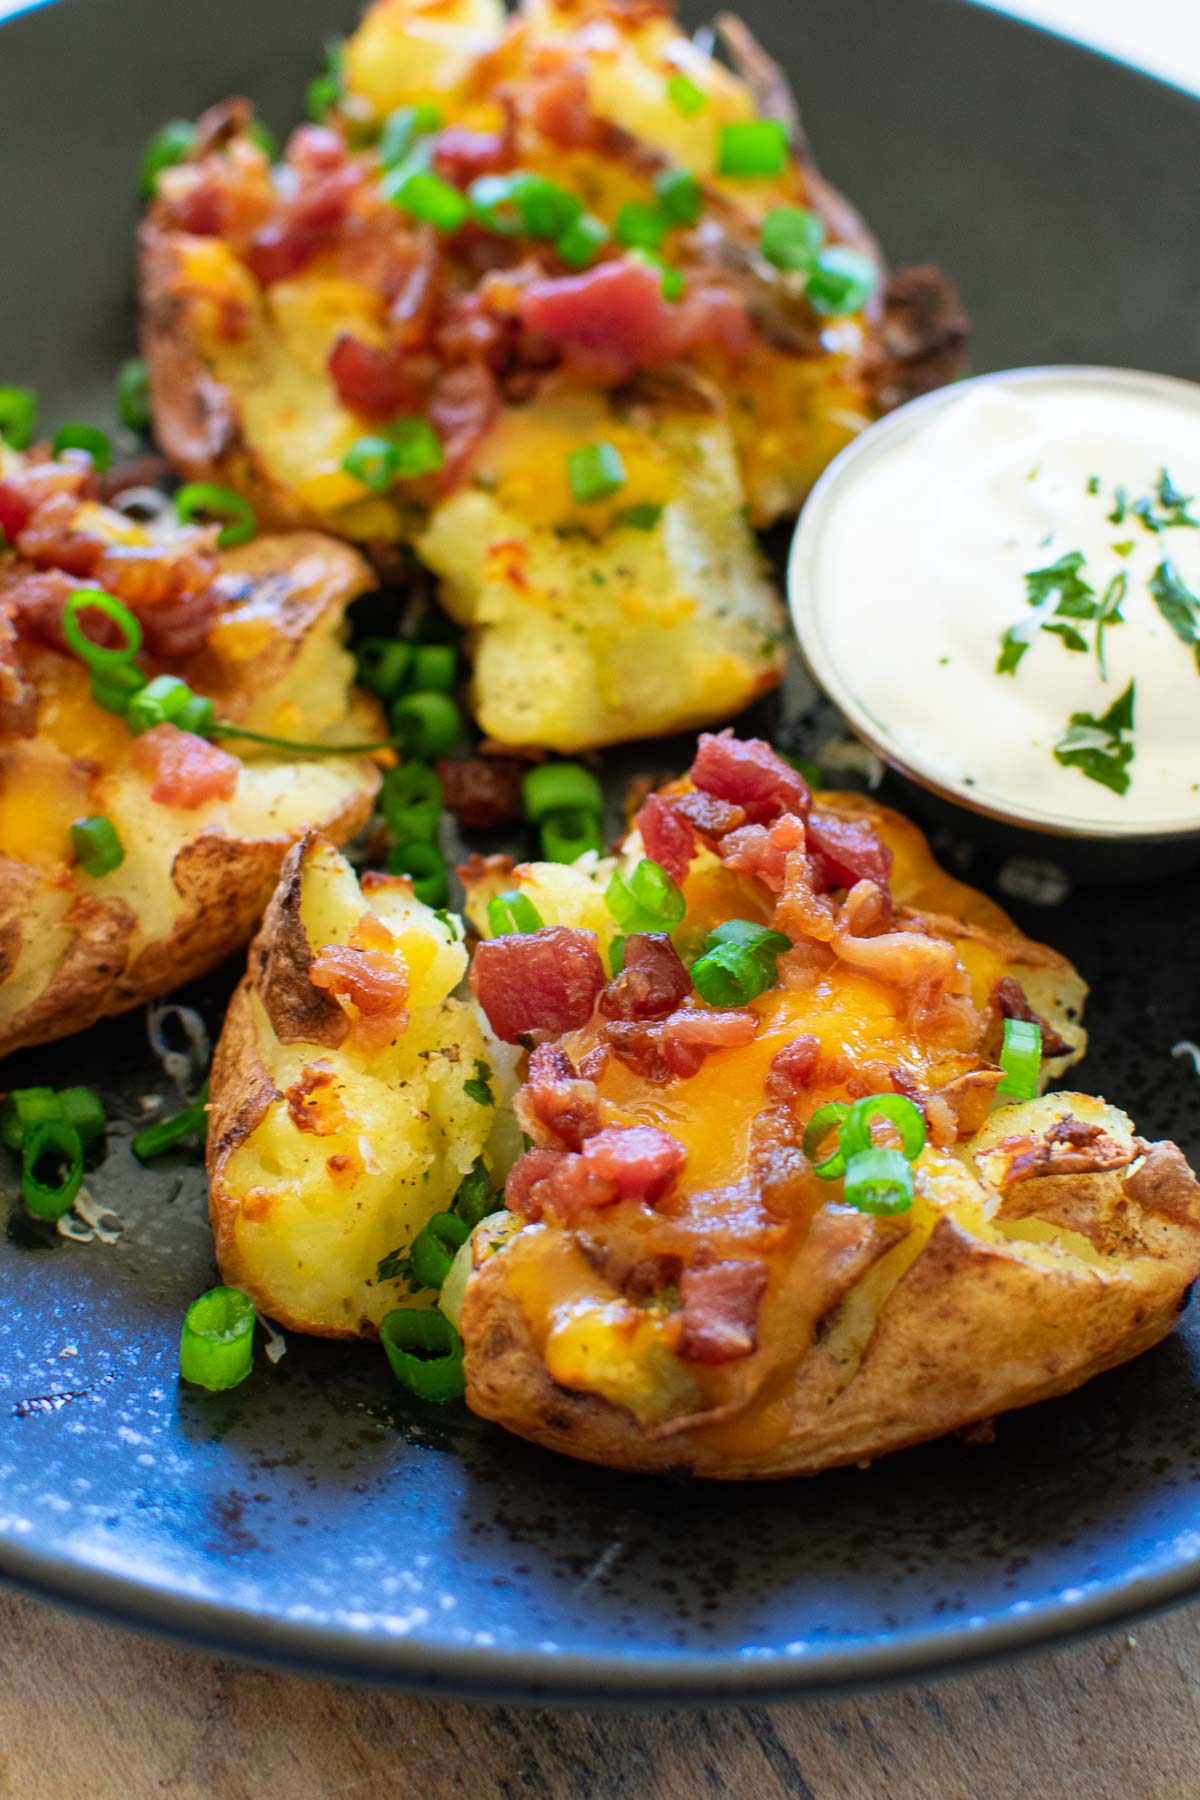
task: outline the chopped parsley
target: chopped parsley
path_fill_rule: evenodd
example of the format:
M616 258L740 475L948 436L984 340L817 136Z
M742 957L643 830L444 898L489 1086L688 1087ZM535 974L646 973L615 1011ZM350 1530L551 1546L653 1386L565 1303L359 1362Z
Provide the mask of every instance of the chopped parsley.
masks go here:
M1088 494L1093 495L1099 494L1101 486L1101 481L1098 475L1093 474L1088 480L1086 490Z
M1110 523L1120 525L1128 517L1135 517L1147 531L1156 534L1168 529L1181 527L1200 528L1200 520L1188 510L1194 498L1176 487L1167 469L1162 467L1150 494L1130 501L1127 488L1118 485L1114 490L1113 509L1106 515ZM1091 485L1094 478L1088 484L1088 493L1098 492L1098 486Z
M1128 582L1127 572L1122 570L1115 575L1106 589L1101 601L1096 623L1095 650L1101 678L1106 682L1108 677L1104 654L1104 632L1107 626L1125 621L1121 609L1126 593Z
M1025 574L1026 598L1032 612L1003 634L995 672L1015 674L1021 660L1041 629L1059 636L1070 650L1087 651L1087 642L1077 628L1064 621L1096 619L1099 608L1095 591L1081 574L1086 559L1081 551L1071 551L1054 564Z
M420 1292L423 1284L413 1275L411 1258L405 1250L397 1248L381 1259L377 1265L375 1277L377 1282L403 1280L410 1294Z
M474 1077L464 1082L464 1093L478 1104L484 1106L495 1106L494 1097L489 1083L493 1072L488 1063L481 1059L476 1059Z
M1124 692L1103 715L1098 718L1087 713L1071 713L1066 733L1054 747L1054 757L1062 766L1078 768L1085 777L1106 786L1119 795L1125 795L1130 783L1128 767L1134 756L1133 733L1135 688L1132 679Z
M493 1194L490 1177L482 1158L477 1156L470 1171L462 1178L452 1204L452 1211L472 1229L493 1209Z
M1178 639L1193 651L1200 673L1200 598L1189 590L1170 561L1163 560L1154 571L1149 582L1150 591L1164 619Z

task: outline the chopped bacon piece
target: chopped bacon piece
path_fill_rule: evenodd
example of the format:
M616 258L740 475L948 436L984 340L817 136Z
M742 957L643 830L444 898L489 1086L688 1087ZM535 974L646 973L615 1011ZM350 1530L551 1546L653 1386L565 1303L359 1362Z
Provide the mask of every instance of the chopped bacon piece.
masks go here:
M409 355L406 347L394 345L379 349L343 332L336 340L328 358L328 369L342 404L367 419L380 422L414 410L418 403L418 390L413 380Z
M559 61L556 66L547 60L535 73L531 85L530 121L534 129L556 146L563 149L582 149L589 146L593 130L593 120L590 109L586 68L582 61Z
M32 509L32 503L27 493L14 483L0 480L0 534L11 543L28 522Z
M722 837L745 824L746 814L743 808L696 788L674 802L675 810L701 834L710 838Z
M95 475L92 485L95 497L107 505L128 489L139 487L155 487L160 485L172 471L167 459L155 453L148 452L123 459L106 470Z
M433 167L437 174L459 188L465 188L480 175L506 170L511 165L511 148L506 134L476 131L462 126L451 126L439 132L433 141Z
M807 844L829 886L851 888L860 880L872 881L886 891L894 858L891 851L882 841L873 825L862 819L848 819L814 809L807 819Z
M516 821L522 814L521 787L523 764L513 757L479 757L465 760L440 759L437 764L437 772L442 783L444 804L455 815L462 826L469 829L486 829Z
M270 223L255 234L246 250L244 260L258 283L267 286L294 277L310 263L322 248L323 234L313 228L294 224Z
M811 793L803 777L761 739L740 740L728 729L718 735L702 734L691 774L696 788L742 807L749 822L768 824L787 811L805 819L811 806Z
M1031 1006L1020 982L1012 977L1004 976L994 982L991 991L991 1003L1001 1020L1008 1019L1018 1020L1038 1025L1041 1032L1041 1053L1044 1058L1056 1058L1070 1053L1071 1045L1040 1015Z
M603 1124L603 1109L598 1091L592 1081L581 1078L567 1053L557 1045L542 1044L535 1049L530 1059L527 1081L518 1098L521 1119L536 1137L538 1126L542 1127L568 1148L578 1150L585 1140L599 1131Z
M605 1044L621 1061L642 1079L657 1084L664 1084L676 1076L685 1077L696 1073L705 1058L702 1050L678 1046L670 1058L663 1046L661 1025L636 1021L612 1020L605 1027Z
M511 322L501 319L485 308L478 294L459 295L450 301L438 323L435 338L437 351L449 363L482 361L493 367L502 367L513 332Z
M679 1282L683 1304L682 1327L677 1353L683 1359L706 1364L718 1364L742 1358L755 1351L758 1308L767 1284L767 1270L759 1261L720 1261L684 1271Z
M152 777L151 798L158 803L186 810L193 810L214 800L229 800L236 789L240 765L237 758L201 737L165 723L156 726L135 739L132 750L133 766Z
M609 1126L586 1141L580 1154L589 1172L614 1185L617 1199L635 1199L651 1205L667 1192L686 1162L686 1151L680 1141L654 1126Z
M815 1073L821 1052L820 1040L812 1033L805 1033L793 1040L776 1053L769 1067L765 1083L766 1097L777 1102L788 1102L798 1090L809 1086Z
M646 855L660 864L677 883L685 878L695 851L695 837L691 824L678 810L675 802L651 792L638 812L635 823L641 834Z
M377 949L359 949L351 946L330 944L322 947L312 959L308 972L311 985L333 994L340 1004L355 1008L354 1034L366 1051L382 1050L407 1028L408 973L402 957Z
M690 977L668 935L659 933L632 933L625 939L623 971L600 994L598 1004L601 1013L606 1019L643 1020L662 1018L680 1005L690 991Z
M508 935L479 943L471 967L471 986L495 1033L506 1042L517 1042L521 1037L553 1038L587 1023L605 978L594 932L564 927L552 927L529 933Z
M347 146L340 134L328 127L307 122L296 128L289 138L285 153L286 160L304 177L331 172L345 166L347 159Z
M713 1010L696 1008L688 1008L674 1012L664 1021L663 1030L664 1045L674 1044L711 1050L742 1046L752 1041L758 1030L759 1016L750 1009Z
M785 813L770 826L747 825L731 832L721 840L719 851L722 861L732 870L752 876L777 894L783 893L791 853L805 843L805 828L801 819L791 813Z
M429 400L428 416L443 445L445 459L438 483L444 493L456 486L466 475L480 446L498 415L500 404L499 390L491 370L480 360L451 367L438 377Z
M1040 1138L1021 1135L1003 1138L987 1155L989 1162L1006 1154L1010 1157L997 1184L1004 1188L1028 1179L1051 1175L1093 1173L1126 1167L1141 1154L1136 1143L1123 1143L1110 1135L1102 1125L1081 1120L1067 1112Z
M64 491L52 494L35 507L27 523L17 536L16 545L22 556L39 568L58 568L85 581L93 576L103 548L103 541L96 535L77 529L76 522L79 515L79 502L76 494Z
M13 570L0 572L0 602L13 620L20 637L42 643L61 650L66 648L62 630L63 612L68 599L79 584L59 570L32 571L19 565ZM99 615L89 612L85 617L87 634L106 647L117 647L120 641L118 629L111 621L105 621L93 630L93 619L99 621Z
M508 1210L534 1221L541 1217L551 1186L559 1171L569 1163L569 1154L565 1151L544 1147L535 1147L522 1154L508 1174L505 1191L505 1203Z

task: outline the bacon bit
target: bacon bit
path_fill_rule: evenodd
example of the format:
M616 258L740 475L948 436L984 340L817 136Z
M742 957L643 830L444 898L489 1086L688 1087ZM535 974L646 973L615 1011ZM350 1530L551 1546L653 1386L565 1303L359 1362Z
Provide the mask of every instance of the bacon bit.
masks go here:
M778 1102L789 1102L798 1090L807 1088L811 1083L820 1058L821 1048L819 1039L813 1034L805 1033L793 1040L776 1053L769 1067L765 1083L765 1093L768 1099Z
M309 965L309 980L316 988L332 993L344 1010L354 1008L354 1034L360 1047L369 1054L383 1049L408 1027L406 1004L408 995L407 968L398 953L329 944L320 949Z
M505 171L511 166L512 156L508 137L502 133L481 132L458 126L452 126L440 131L433 141L433 166L436 173L459 188L465 188L476 178L485 174Z
M702 1267L684 1270L679 1282L683 1304L682 1327L677 1353L682 1359L707 1364L720 1364L750 1355L757 1346L757 1312L768 1280L766 1268L760 1261L717 1261Z
M236 789L241 764L230 753L198 736L165 723L156 726L135 739L132 748L132 762L138 770L152 777L151 799L160 804L186 810L193 810L215 800L230 800Z
M1036 1024L1041 1032L1041 1050L1043 1058L1055 1058L1070 1054L1072 1047L1045 1019L1032 1008L1021 984L1014 977L1004 976L993 983L990 1001L1000 1020L1009 1019Z
M521 785L524 765L515 758L497 757L480 757L457 761L443 758L435 765L442 784L444 803L466 829L488 829L513 822L522 816Z
M697 789L682 796L674 802L675 811L689 822L703 836L714 839L723 837L746 823L746 813L744 808Z
M663 1040L666 1045L674 1044L711 1050L743 1046L755 1039L760 1021L758 1014L748 1009L710 1010L687 1008L672 1013L663 1023Z
M962 971L954 944L913 931L893 931L870 937L857 937L847 930L838 929L832 939L833 948L840 959L878 980L902 987L935 986L955 992L961 981Z
M246 250L244 259L255 279L263 287L294 277L314 259L322 247L322 235L313 229L304 230L292 225L270 224L254 235Z
M807 843L810 852L815 858L828 886L848 888L863 880L874 882L881 890L887 891L893 862L893 853L881 840L873 825L866 820L844 818L814 808L807 818Z
M643 1080L660 1085L676 1077L686 1078L695 1074L702 1065L704 1058L703 1050L675 1045L672 1055L668 1055L662 1044L662 1025L616 1020L606 1024L604 1046Z
M511 1043L527 1036L541 1039L560 1036L587 1023L605 978L594 932L564 927L550 927L528 934L514 934L481 942L476 949L470 976L473 991L499 1038Z
M589 1173L614 1185L616 1198L621 1200L636 1199L651 1206L667 1193L686 1162L686 1150L678 1140L655 1126L609 1126L584 1142L581 1155Z
M533 1221L548 1213L563 1224L573 1224L591 1210L613 1204L617 1197L615 1184L593 1173L578 1153L536 1146L521 1157L510 1172L506 1186L506 1207Z
M803 848L805 841L805 828L801 819L790 813L786 813L768 827L756 823L735 829L720 841L719 853L726 866L734 871L752 876L776 894L783 893L792 853Z
M890 894L873 881L864 879L856 882L847 894L841 910L842 921L846 930L856 937L873 936L886 929L892 923L892 908Z
M1122 1144L1110 1136L1102 1125L1083 1121L1067 1112L1038 1141L1022 1135L1005 1138L981 1158L990 1174L996 1160L1003 1164L998 1186L1006 1188L1028 1179L1044 1176L1103 1172L1126 1167L1141 1154L1137 1144Z
M599 1011L607 1020L645 1020L662 1018L680 1005L690 991L690 977L668 935L657 933L632 933L625 939L623 972L603 989L598 1000Z
M26 525L17 535L15 542L20 554L38 568L59 568L80 579L89 579L93 574L103 549L103 542L97 535L74 528L79 508L78 495L65 491L50 495L35 506Z
M158 487L172 471L167 459L157 454L149 452L126 458L93 477L94 498L108 505L128 489L140 487Z
M439 476L439 489L445 493L458 485L468 473L481 444L493 425L500 410L500 395L493 373L482 360L451 367L438 377L429 400L428 416L443 445L445 460Z
M634 822L642 837L646 855L660 864L677 883L684 881L696 848L694 832L686 817L681 816L675 803L651 792L641 807Z
M63 610L77 583L58 570L33 571L19 566L13 570L0 570L0 604L11 618L20 637L65 651L66 646L62 631ZM94 637L99 644L106 635L109 640L105 647L116 647L119 637L116 626L94 614L87 617L87 629L91 636L93 617L98 621Z
M13 542L28 522L32 511L32 504L28 496L12 481L0 481L0 532L8 542Z
M590 109L586 65L580 60L552 61L544 52L540 64L533 70L529 98L529 119L534 129L556 147L567 150L588 148L591 142L594 124Z
M328 359L328 370L342 404L368 420L381 422L415 410L419 400L419 390L412 377L409 351L404 346L395 345L379 348L365 343L349 334L343 333L336 339Z
M567 1053L558 1045L542 1044L535 1049L530 1059L526 1084L519 1094L517 1104L521 1124L535 1137L539 1136L538 1126L548 1132L564 1147L577 1151L586 1139L600 1131L603 1124L603 1104L593 1081L581 1078Z
M483 361L495 369L503 365L512 334L511 325L486 309L477 294L472 293L454 297L447 306L435 333L435 347L448 363Z
M696 788L742 807L750 823L769 824L782 813L792 813L806 819L811 806L811 793L803 777L761 739L739 740L729 728L718 735L702 734L690 775Z
M297 1081L284 1092L291 1122L300 1131L319 1136L332 1135L346 1124L344 1111L334 1091L336 1077L328 1063L318 1062L305 1067Z

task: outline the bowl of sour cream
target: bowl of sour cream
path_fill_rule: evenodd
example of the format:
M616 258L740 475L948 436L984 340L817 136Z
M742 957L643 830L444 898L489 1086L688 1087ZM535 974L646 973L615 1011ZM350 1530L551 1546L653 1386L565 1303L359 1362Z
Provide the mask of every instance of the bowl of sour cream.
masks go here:
M1146 873L1200 858L1200 385L1161 376L1101 367L1059 366L1009 371L968 380L912 403L866 430L824 473L801 515L789 560L789 597L799 640L814 675L854 729L884 760L927 791L1001 827L1057 839L1065 861L1089 860L1098 873ZM1141 853L1137 863L1102 852L1132 845Z

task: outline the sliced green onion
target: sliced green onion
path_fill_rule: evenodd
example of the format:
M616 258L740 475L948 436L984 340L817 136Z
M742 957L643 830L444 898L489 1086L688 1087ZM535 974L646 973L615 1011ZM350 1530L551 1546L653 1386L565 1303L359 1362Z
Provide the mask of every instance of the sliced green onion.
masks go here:
M626 937L623 933L614 937L610 942L608 951L610 975L614 979L623 972Z
M841 1146L848 1156L873 1148L871 1124L875 1118L886 1120L901 1133L902 1153L911 1161L919 1155L926 1142L926 1122L921 1112L909 1098L897 1093L882 1093L860 1099L853 1105L841 1133Z
M36 1126L44 1121L62 1119L64 1114L59 1094L51 1087L34 1087L12 1091L8 1094L0 1111L0 1135L7 1146L14 1151L21 1151L26 1135Z
M237 1387L249 1374L252 1366L255 1306L246 1294L236 1288L217 1286L201 1296L188 1307L182 1329L180 1347L180 1375L185 1381L215 1392Z
M741 919L731 919L716 927L709 935L706 941L706 950L719 945L734 945L746 947L756 952L769 954L772 959L792 948L792 941L785 935L755 922Z
M647 502L623 509L615 515L614 524L628 528L646 531L654 529L660 521L665 510L663 504Z
M997 1096L1022 1101L1034 1098L1038 1092L1041 1058L1041 1029L1037 1023L1016 1019L1005 1019L1003 1043L999 1060L1005 1076L996 1089Z
M107 434L98 428L83 424L66 424L57 431L52 442L52 456L58 458L64 450L74 449L86 452L90 456L95 472L104 472L111 464L112 451L111 442Z
M457 670L457 647L451 644L420 644L415 647L410 686L417 692L448 692L453 688Z
M193 524L199 519L212 518L225 521L217 539L218 549L229 549L250 541L256 531L256 515L249 501L233 491L216 483L189 483L180 488L175 496L176 515L183 524Z
M105 710L124 717L131 700L146 684L146 676L133 662L121 662L107 667L91 669L91 694L94 701Z
M540 239L556 239L577 221L583 212L582 202L567 190L548 178L523 171L481 176L471 183L467 193L473 214L485 228L499 235L512 236L523 232Z
M27 449L33 438L37 413L37 398L35 390L16 386L0 386L0 436L13 450Z
M753 120L726 124L721 127L718 140L718 172L721 176L737 178L770 178L782 174L787 165L789 146L787 128L778 120Z
M685 117L694 117L704 110L707 104L707 99L702 89L684 73L677 71L670 75L666 83L666 91L668 99L678 112Z
M672 303L681 299L686 290L687 283L683 273L677 269L663 265L661 271L661 289L664 299Z
M172 721L180 731L186 731L202 737L209 737L213 734L215 723L215 706L209 697L193 694L179 710Z
M158 178L163 171L184 161L191 155L196 141L196 127L191 121L176 119L167 122L156 131L147 144L143 153L140 172L141 192L146 199L152 198L156 190Z
M341 97L343 72L344 39L330 37L325 40L323 72L308 83L306 91L306 108L309 119L316 124L323 123L328 113L336 107Z
M394 463L394 447L388 439L375 434L368 434L356 439L342 458L342 469L364 485L371 493L384 494L392 485L396 478Z
M162 675L143 685L128 701L125 716L130 732L137 736L163 722L178 723L179 718L196 697L186 682L176 676Z
M717 1007L742 1007L775 984L775 966L773 961L742 945L729 943L718 945L701 955L691 967L692 984L705 1003Z
M279 153L279 144L275 135L263 120L255 117L249 123L246 129L246 135L257 147L271 164L277 163Z
M453 1210L465 1224L469 1233L493 1208L493 1197L490 1177L482 1157L476 1157L471 1169L462 1179L454 1197Z
M461 713L452 697L441 693L421 692L402 695L391 705L390 718L393 730L402 741L410 756L423 760L431 760L452 751L461 740L463 729Z
M601 501L616 493L626 482L626 471L620 454L611 443L600 441L576 449L568 453L566 460L568 476L573 500L582 504Z
M591 264L600 250L609 241L609 234L604 222L591 214L584 212L569 225L556 239L554 244L556 255L571 268L584 268Z
M27 1210L36 1218L56 1221L70 1210L81 1187L83 1174L83 1147L78 1131L62 1117L44 1119L30 1128L23 1140L22 1193ZM52 1165L57 1179L49 1182L38 1173L48 1164Z
M522 794L525 814L535 824L548 814L568 808L578 808L597 813L603 813L604 798L601 786L595 775L581 764L563 761L539 764L527 770L522 779Z
M793 207L778 207L767 212L762 225L759 247L764 259L783 271L792 272L811 269L825 237L825 227L819 216L807 208Z
M131 1147L134 1155L143 1163L152 1160L193 1133L202 1146L207 1134L207 1106L209 1087L207 1080L194 1103L178 1114L149 1125L133 1137Z
M601 851L603 847L603 820L601 814L584 808L566 808L548 814L541 820L539 831L542 860L567 864L589 851Z
M115 401L118 418L130 430L143 436L149 429L152 413L148 372L144 360L138 357L128 359L119 366L115 382Z
M810 305L822 316L839 316L859 312L876 285L877 269L869 257L844 245L835 244L826 247L819 252L805 286L805 293Z
M407 762L385 773L378 804L388 827L399 841L419 840L432 842L436 839L440 825L443 800L442 782L433 768L420 762Z
M413 1277L422 1288L440 1289L450 1269L454 1256L469 1234L470 1228L463 1219L449 1212L441 1212L433 1215L413 1241L409 1255Z
M402 168L382 184L384 196L392 205L443 233L455 233L466 223L470 215L470 206L465 196L449 183L429 170Z
M697 221L702 210L703 196L700 181L691 171L681 167L674 167L659 171L655 176L653 185L661 213L673 225L691 225Z
M440 439L430 423L423 418L414 417L395 420L386 427L385 434L392 446L395 477L402 480L415 479L440 470L444 462L444 450Z
M63 1118L74 1128L85 1143L105 1135L108 1125L107 1118L98 1095L94 1089L84 1086L77 1086L61 1090L58 1096Z
M609 910L625 932L670 932L683 918L687 907L684 895L664 868L649 858L642 858L628 878L617 871L607 886L605 897Z
M395 639L370 638L362 640L354 648L359 682L385 701L394 697L404 688L413 656L413 646L406 641Z
M849 1105L841 1102L829 1102L817 1109L808 1121L802 1141L802 1152L812 1165L814 1174L824 1180L836 1180L844 1173L846 1166L846 1154L840 1140L840 1131L851 1110ZM836 1128L839 1135L834 1151L823 1161L816 1160L824 1142Z
M415 897L427 906L436 909L444 904L449 895L449 878L444 859L436 844L419 840L411 840L393 847L388 853L387 861L389 873L410 876Z
M442 1312L400 1308L386 1315L380 1326L380 1339L392 1371L398 1382L419 1398L430 1401L443 1402L461 1397L465 1390L462 1339Z
M494 896L489 900L486 913L489 932L494 937L535 932L543 928L544 922L538 910L527 896L518 890L508 890Z
M670 221L659 208L636 202L629 202L621 207L614 226L613 234L617 242L628 248L656 251L661 245L669 228Z
M117 831L110 818L103 814L81 818L73 822L70 829L73 849L78 862L91 877L100 878L116 870L124 862L125 852Z
M382 126L377 147L381 169L388 170L397 167L409 156L418 138L425 137L439 130L443 122L443 115L440 109L431 103L422 103L415 106L403 106L390 113Z
M844 1201L860 1211L879 1216L892 1216L908 1210L913 1202L913 1166L900 1150L871 1148L852 1155L846 1165L844 1181Z
M66 600L62 619L63 633L69 648L95 671L107 673L131 662L141 648L143 637L141 625L134 614L120 601L102 589L77 589ZM79 614L89 610L99 611L118 626L125 642L120 648L110 649L95 643L83 630Z

